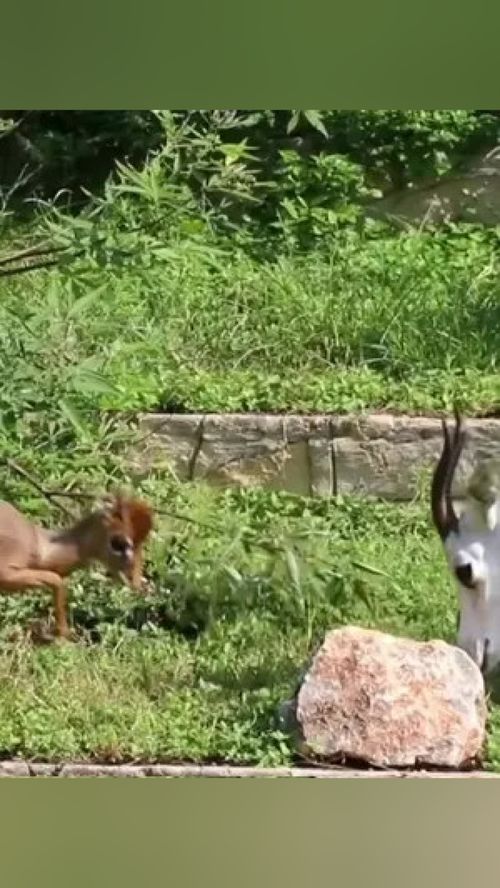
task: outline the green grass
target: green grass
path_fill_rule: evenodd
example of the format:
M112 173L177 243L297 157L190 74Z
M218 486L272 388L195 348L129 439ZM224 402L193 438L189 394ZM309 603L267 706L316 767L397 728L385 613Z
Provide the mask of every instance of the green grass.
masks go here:
M19 635L32 619L47 613L46 595L9 596L0 600L0 755L34 759L126 761L223 761L275 765L293 762L288 740L279 733L275 709L294 688L309 653L328 628L350 622L420 638L453 638L456 612L455 595L424 504L393 506L352 499L332 502L261 492L220 492L189 486L164 492L164 504L203 523L197 525L164 517L149 551L148 572L153 589L146 604L127 591L104 582L98 575L74 577L71 614L82 640L72 646L36 648ZM489 763L500 768L500 717L493 709Z
M369 239L352 234L324 252L278 257L273 261L258 261L233 245L199 251L188 244L170 247L165 260L151 259L140 265L99 267L86 260L64 272L40 273L0 280L0 353L4 365L13 368L0 395L3 416L9 408L53 403L64 395L69 410L160 408L173 411L256 410L342 411L372 407L419 411L449 408L455 399L469 412L486 412L500 409L500 323L497 236L472 230L445 234L413 233L404 236Z
M49 487L101 490L110 483L131 484L122 455L130 434L114 412L162 407L172 410L345 410L378 407L417 410L449 408L455 399L469 412L494 411L500 406L498 265L496 235L414 234L397 239L363 240L353 235L332 251L259 262L233 247L226 255L171 247L168 263L119 268L80 263L66 271L0 279L0 354L4 370L0 395L0 458L13 457ZM220 493L189 485L178 489L170 478L159 475L142 482L142 492L160 509L187 512L197 524L165 518L150 549L148 566L153 592L147 603L93 575L73 578L72 615L82 640L66 648L35 648L23 640L22 628L48 611L47 595L5 596L0 601L0 755L47 759L164 760L222 761L279 764L292 760L288 741L277 731L276 708L293 688L310 651L330 626L352 622L418 638L454 638L456 598L425 503L397 507L352 499L332 502L260 492ZM4 464L0 476L0 494L37 518L54 521L57 514ZM492 708L488 762L500 769L500 710Z

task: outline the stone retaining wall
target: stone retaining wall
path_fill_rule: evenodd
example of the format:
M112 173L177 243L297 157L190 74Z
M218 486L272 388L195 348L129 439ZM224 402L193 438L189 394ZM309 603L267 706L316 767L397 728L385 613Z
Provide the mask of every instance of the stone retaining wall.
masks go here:
M140 443L131 458L136 473L140 476L155 468L174 472L180 480L201 480L221 486L258 486L305 495L327 496L354 493L371 495L390 500L408 501L414 497L423 473L430 470L439 456L442 441L440 420L436 417L418 417L385 413L368 413L347 415L192 414L186 415L146 414L140 417ZM463 494L463 485L476 459L500 454L500 419L474 419L468 421L469 439L457 472L454 493L458 498Z

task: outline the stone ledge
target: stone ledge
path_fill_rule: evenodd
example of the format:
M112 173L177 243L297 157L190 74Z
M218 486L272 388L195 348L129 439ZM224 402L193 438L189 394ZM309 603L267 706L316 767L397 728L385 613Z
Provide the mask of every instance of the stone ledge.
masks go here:
M144 414L139 417L140 443L131 457L131 466L137 475L144 476L153 470L173 472L181 481L197 480L223 487L261 487L304 495L323 496L357 493L398 501L410 501L417 493L421 477L434 466L441 449L441 425L439 417L398 415L374 412L344 415L195 414L191 415ZM457 472L454 494L459 498L463 493L464 482L476 459L500 452L500 419L472 419L467 422L469 437Z
M32 763L21 761L0 761L0 777L47 777L58 778L135 777L146 778L150 777L179 778L193 777L216 778L266 778L359 779L399 778L433 778L448 779L481 778L500 778L500 774L487 771L470 771L444 772L440 771L360 770L348 768L271 768L199 765L168 765L164 764L124 765L112 765L81 763L66 763L62 765L54 763Z

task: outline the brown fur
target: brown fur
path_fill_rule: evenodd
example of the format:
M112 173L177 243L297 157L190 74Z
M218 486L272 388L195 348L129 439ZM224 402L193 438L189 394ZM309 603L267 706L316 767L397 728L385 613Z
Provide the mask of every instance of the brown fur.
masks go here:
M47 586L52 589L56 622L56 636L69 637L70 632L67 617L67 596L64 578L74 570L95 561L100 562L115 577L122 573L134 589L141 589L144 544L153 526L153 512L146 503L119 495L110 499L105 507L85 516L70 528L51 531L32 523L9 503L0 502L0 591L11 592ZM131 543L132 549L125 554L111 548L110 544L113 539Z
M127 577L133 589L140 589L142 581L143 553L143 546L152 529L153 523L153 514L151 508L144 502L136 499L130 500L117 494L109 516L109 527L111 533L122 532L132 540L134 546L135 556L132 567Z

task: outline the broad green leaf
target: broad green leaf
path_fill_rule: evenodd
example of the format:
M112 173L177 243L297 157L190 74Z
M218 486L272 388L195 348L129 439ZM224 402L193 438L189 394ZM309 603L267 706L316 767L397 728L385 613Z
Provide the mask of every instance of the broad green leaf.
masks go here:
M74 301L67 312L67 317L74 317L80 315L94 303L101 295L105 291L106 287L104 285L94 290L89 291L79 298Z
M65 416L73 427L82 437L86 437L87 431L84 422L75 406L63 398L60 402L61 411Z
M389 575L385 572L379 569L365 563L356 560L352 560L352 565L365 572L378 576L389 578Z
M236 583L241 584L242 580L241 574L235 568L230 565L225 565L224 568L225 573Z
M95 371L81 366L72 373L70 378L73 389L82 394L92 395L105 394L115 394L117 391L116 387L103 376Z

